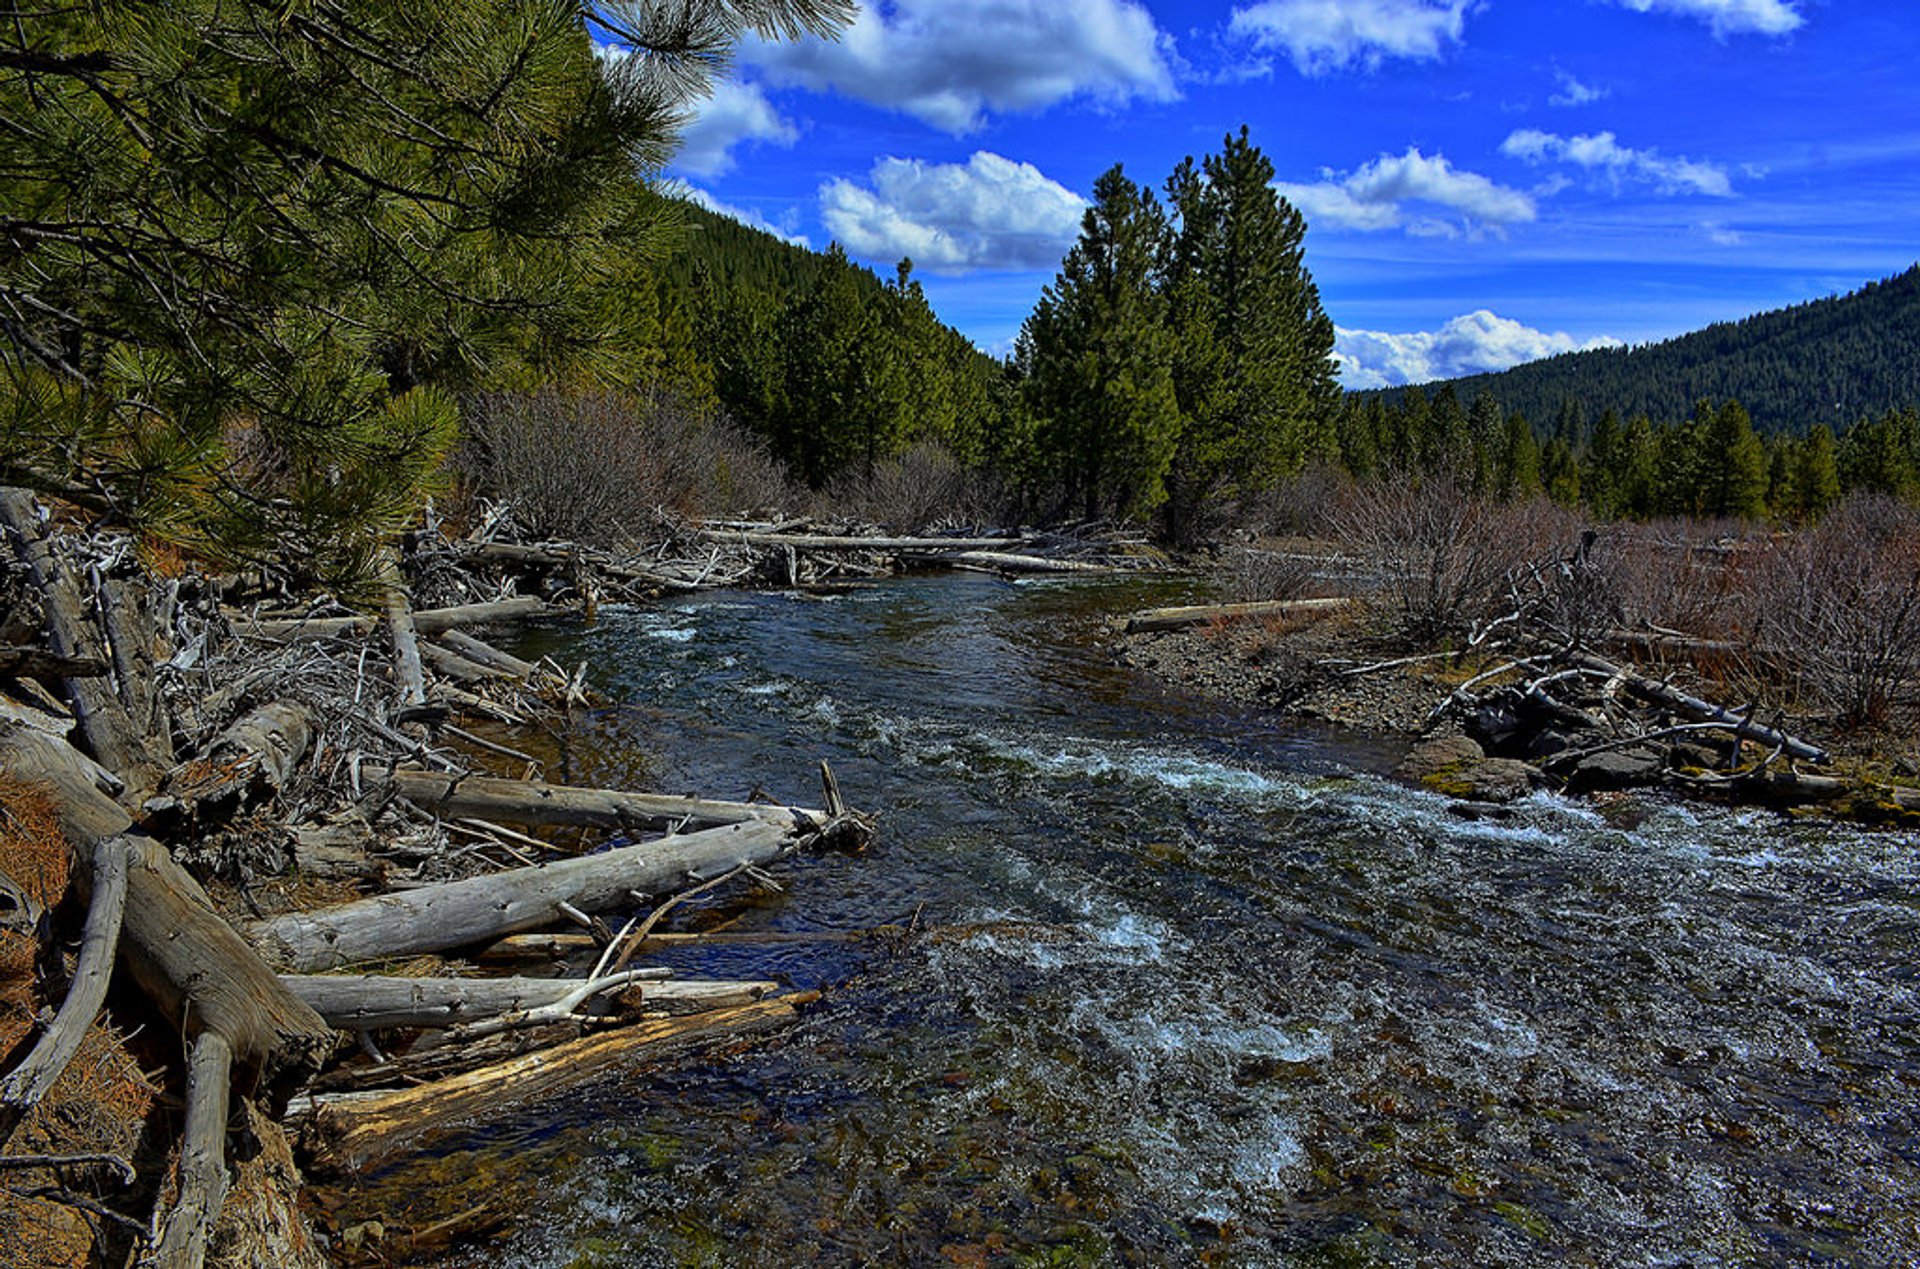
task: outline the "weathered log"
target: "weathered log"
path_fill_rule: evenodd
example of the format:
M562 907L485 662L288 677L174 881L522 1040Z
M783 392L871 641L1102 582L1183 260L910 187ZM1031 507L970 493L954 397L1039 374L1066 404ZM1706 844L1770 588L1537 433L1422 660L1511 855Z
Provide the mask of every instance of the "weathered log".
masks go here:
M1021 544L1028 539L1013 537L947 538L939 537L864 537L764 532L734 532L718 530L701 530L699 536L704 540L724 543L793 548L821 552L835 551L889 553L908 551L956 551L987 550Z
M154 681L155 643L159 632L125 581L96 575L95 595L120 699L138 741L160 769L170 766L175 758L170 721Z
M1829 755L1824 749L1771 727L1763 725L1662 682L1627 670L1592 654L1575 654L1572 659L1578 665L1619 680L1629 693L1645 701L1672 709L1696 721L1716 723L1744 738L1768 747L1777 748L1790 757L1822 764L1829 762Z
M467 1122L509 1106L520 1108L536 1098L573 1088L613 1065L643 1060L655 1063L682 1056L694 1049L789 1024L818 994L806 993L695 1015L645 1021L528 1054L469 1073L375 1097L321 1106L304 1137L316 1173L361 1172L450 1124Z
M164 1221L160 1238L148 1262L156 1269L199 1269L204 1264L211 1231L229 1187L225 1143L229 1115L233 1053L223 1035L211 1030L199 1033L190 1043L185 1124L177 1172L178 1193Z
M33 497L18 489L0 489L0 520L10 532L17 555L40 594L44 611L44 624L51 651L58 656L82 660L109 662L105 647L86 615L78 584L69 568L40 533ZM153 789L170 761L155 751L146 727L136 725L110 682L101 678L85 677L64 680L64 689L92 756L126 783L135 801Z
M161 796L146 802L148 814L173 814L199 820L208 809L229 813L258 794L277 792L293 775L313 742L312 721L307 708L295 702L275 701L259 707L233 722L209 745L204 756L175 767L163 782Z
M445 647L432 643L417 644L419 658L432 666L438 673L466 684L481 684L500 681L512 681L519 677L509 672L473 661Z
M402 706L420 706L426 703L425 680L417 631L408 593L400 577L397 559L390 551L383 557L382 572L385 580L383 614L394 656L394 674Z
M336 1028L347 1030L449 1027L541 1008L563 1001L583 986L581 979L489 978L420 978L341 975L282 976L289 989ZM777 988L771 981L650 980L645 976L652 971L637 971L628 984L607 988L632 994L631 1003L677 1011L690 1006L716 1007L718 1003L740 1003L762 997Z
M1872 800L1907 812L1920 812L1920 789L1880 784L1868 784L1859 780L1774 769L1710 778L1714 785L1755 792L1775 802L1793 804L1836 802L1848 798Z
M100 677L108 672L107 663L100 658L63 656L37 648L6 645L0 647L0 676L19 676L56 680Z
M130 850L124 837L110 836L93 843L89 870L91 896L74 974L53 1023L0 1087L0 1142L4 1141L18 1121L46 1096L76 1053L104 1003L119 942L127 891Z
M378 881L385 877L386 867L384 863L371 857L369 849L375 841L371 830L363 821L350 819L334 823L298 826L294 831L294 864L301 873L317 879L349 879Z
M975 549L950 551L914 556L914 562L944 566L967 566L1005 573L1067 574L1104 574L1116 571L1111 565L1078 560Z
M885 926L864 930L846 931L787 931L783 930L739 931L727 930L699 933L651 932L639 944L635 952L691 946L853 942L902 933L905 927ZM557 960L595 949L599 945L591 935L567 933L509 935L476 954L475 959L482 964L506 964L540 960Z
M691 823L717 825L766 822L797 830L813 830L831 819L822 810L627 792L471 775L398 770L364 777L375 785L384 784L422 809L447 818L475 818L527 825L558 825L630 829Z
M270 957L293 972L313 972L371 961L463 947L551 924L562 915L562 904L590 914L632 902L633 894L661 894L747 864L771 863L797 848L799 838L787 825L760 819L688 834L672 836L591 855L362 900L312 912L290 914L254 924L250 930Z
M537 666L495 648L491 645L458 629L442 632L438 641L453 652L473 663L504 672L515 678L524 679L533 677Z
M84 765L60 761L63 744L19 727L0 730L0 754L23 779L46 785L52 792L64 835L90 861L92 844L123 833L129 854L127 893L119 946L121 963L170 1024L191 1038L205 1031L217 1032L228 1042L236 1060L269 1100L283 1098L318 1067L332 1046L333 1033L315 1013L289 994L245 940L215 912L197 882L154 840L127 832L132 824L126 812L93 785ZM76 880L86 883L87 869L75 869Z
M524 724L527 720L517 712L479 695L443 683L435 686L431 693L432 700L455 710L477 717L485 718L510 725Z
M416 634L435 635L457 627L523 620L559 612L535 597L521 597L497 601L412 612L412 620ZM369 636L382 619L367 615L346 617L254 620L236 612L230 616L240 633L285 641L314 640L343 636Z
M1143 611L1130 618L1125 627L1127 634L1176 630L1242 618L1268 617L1291 618L1329 615L1352 605L1356 601L1347 597L1168 607Z

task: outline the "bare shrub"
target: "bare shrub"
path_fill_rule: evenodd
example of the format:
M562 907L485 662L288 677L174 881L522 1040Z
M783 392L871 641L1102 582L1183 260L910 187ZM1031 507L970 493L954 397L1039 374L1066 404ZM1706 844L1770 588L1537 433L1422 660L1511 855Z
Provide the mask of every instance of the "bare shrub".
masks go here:
M663 513L688 516L764 508L785 503L791 495L783 471L758 441L728 422L687 409L671 397L546 388L531 392L488 395L469 401L458 467L476 490L507 501L522 532L534 538L618 544Z
M1336 465L1315 461L1293 476L1264 489L1243 496L1232 508L1231 521L1234 526L1256 534L1277 536L1298 535L1312 536L1326 531L1334 513L1352 487L1352 479Z
M1295 599L1305 596L1315 582L1314 561L1298 553L1235 546L1224 552L1210 571L1217 590L1227 602L1258 602Z
M1762 568L1772 549L1771 539L1739 523L1704 520L1670 519L1642 525L1612 525L1604 539L1609 572L1615 579L1622 623L1629 628L1675 632L1697 638L1743 643L1751 641L1757 614L1756 569Z
M1773 554L1765 580L1767 640L1798 666L1803 682L1848 725L1884 723L1903 691L1920 671L1920 510L1879 495L1857 495L1829 513L1815 527L1795 535Z
M969 528L995 523L1007 500L997 483L983 473L967 467L938 441L920 441L896 458L878 464L867 477L845 477L833 483L823 496L825 512L839 516L849 515L903 534L947 528Z
M1570 553L1581 523L1568 511L1542 499L1511 505L1473 496L1449 476L1439 475L1416 482L1383 481L1351 488L1332 511L1330 521L1338 540L1360 553L1375 576L1397 629L1411 638L1429 640L1469 635L1513 608L1513 585L1530 567Z

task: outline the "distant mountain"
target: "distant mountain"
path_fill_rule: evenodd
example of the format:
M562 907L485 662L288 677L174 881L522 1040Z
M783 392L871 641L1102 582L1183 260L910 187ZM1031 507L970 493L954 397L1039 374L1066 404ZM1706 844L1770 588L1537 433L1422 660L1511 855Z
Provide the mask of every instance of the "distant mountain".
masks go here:
M1801 435L1822 421L1839 431L1858 419L1920 404L1920 264L1905 272L1845 296L1818 300L1725 323L1656 344L1569 353L1490 374L1475 375L1449 381L1463 404L1485 390L1509 412L1523 412L1539 430L1551 429L1568 400L1577 404L1589 424L1611 407L1623 421L1643 413L1657 421L1683 418L1699 398L1740 400L1760 433ZM1389 389L1383 394L1395 398L1406 389ZM1442 385L1429 383L1422 389L1430 394Z

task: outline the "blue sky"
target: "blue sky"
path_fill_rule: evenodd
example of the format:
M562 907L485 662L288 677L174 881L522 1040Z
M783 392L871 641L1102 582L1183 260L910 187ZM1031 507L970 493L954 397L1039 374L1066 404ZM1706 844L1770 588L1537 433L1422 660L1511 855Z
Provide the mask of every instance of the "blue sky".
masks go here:
M1137 181L1158 186L1182 156L1206 154L1243 123L1276 166L1279 189L1309 216L1307 260L1338 329L1345 381L1361 387L1467 373L1599 342L1656 340L1717 321L1855 288L1920 260L1920 5L1892 0L897 0L869 4L839 43L747 44L732 76L701 109L669 174L699 199L823 248L832 239L883 273L910 255L938 313L986 348L1004 352L1072 239L1092 181L1116 161Z

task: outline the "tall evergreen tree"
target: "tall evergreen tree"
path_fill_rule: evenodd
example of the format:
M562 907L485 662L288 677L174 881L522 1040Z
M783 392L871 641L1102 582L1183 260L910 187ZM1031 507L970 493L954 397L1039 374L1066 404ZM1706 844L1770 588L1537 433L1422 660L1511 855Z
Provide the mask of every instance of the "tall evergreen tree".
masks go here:
M1150 190L1141 190L1116 165L1098 179L1079 237L1021 331L1017 354L1039 424L1038 444L1053 460L1066 493L1091 519L1108 512L1135 516L1154 510L1165 497L1164 480L1177 443L1180 419L1172 372L1173 352L1159 267L1167 220Z
M1174 343L1174 380L1182 414L1181 436L1169 483L1168 519L1177 536L1189 536L1202 508L1238 491L1260 487L1299 469L1313 451L1330 447L1339 393L1332 356L1334 332L1303 259L1306 221L1273 187L1274 168L1243 128L1225 138L1220 154L1182 161L1165 186L1176 229L1167 242L1164 279Z
M413 513L456 427L454 392L557 373L631 379L633 348L611 324L603 286L664 250L672 214L635 176L666 161L685 105L724 66L730 45L749 26L769 36L828 30L851 15L843 0L694 0L674 5L523 0L273 0L102 1L14 12L0 28L0 118L8 121L0 261L0 477L111 505L137 523L234 554L307 552L310 568L347 577L361 571L378 536ZM625 44L627 57L601 58L595 41Z

